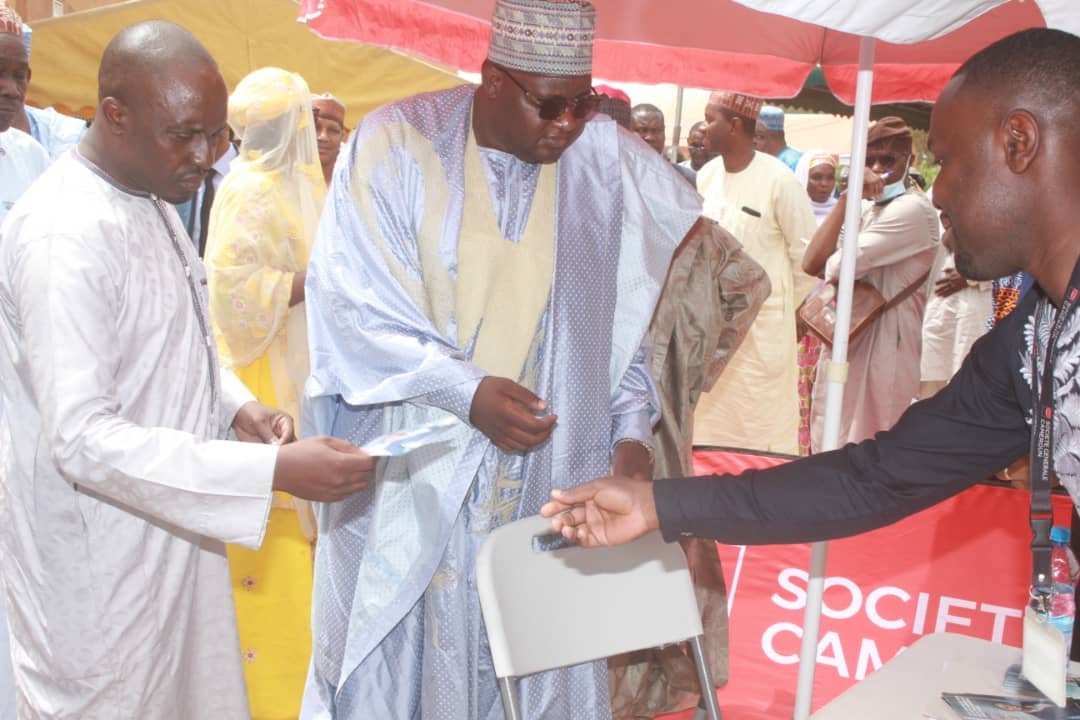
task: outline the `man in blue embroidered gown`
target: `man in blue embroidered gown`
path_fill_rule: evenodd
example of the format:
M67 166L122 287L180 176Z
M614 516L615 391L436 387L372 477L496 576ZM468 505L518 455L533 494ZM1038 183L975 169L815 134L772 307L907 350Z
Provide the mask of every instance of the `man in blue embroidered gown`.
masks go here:
M349 501L320 507L313 614L314 653L302 718L502 719L503 715L475 587L475 555L486 534L506 522L536 513L553 488L568 487L611 471L650 479L652 431L659 407L647 365L646 332L674 250L690 232L715 232L701 217L701 200L665 160L605 116L595 116L590 71L595 10L585 2L498 0L481 84L410 98L370 113L342 153L309 267L307 289L312 367L305 431L330 433L360 444L380 434L451 416L460 420L446 442L383 461L371 489ZM605 666L602 662L531 676L520 683L525 718L608 718L610 714Z

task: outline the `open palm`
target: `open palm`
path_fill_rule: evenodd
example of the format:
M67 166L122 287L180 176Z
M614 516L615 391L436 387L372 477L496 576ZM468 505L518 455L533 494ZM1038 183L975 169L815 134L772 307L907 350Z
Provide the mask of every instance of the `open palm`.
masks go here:
M651 481L624 477L606 477L566 490L553 491L552 500L541 509L541 515L552 518L552 527L570 541L586 547L608 546L628 543L655 529L657 525Z

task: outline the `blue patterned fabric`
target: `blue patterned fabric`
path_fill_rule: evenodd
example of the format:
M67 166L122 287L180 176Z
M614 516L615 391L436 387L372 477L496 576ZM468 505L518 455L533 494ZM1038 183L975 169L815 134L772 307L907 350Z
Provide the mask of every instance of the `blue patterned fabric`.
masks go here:
M780 160L794 172L802 155L800 151L794 149L787 145L776 157Z
M307 390L306 432L332 434L360 444L379 434L452 415L462 421L449 442L380 463L372 487L343 502L320 507L313 614L313 660L302 713L303 719L416 718L502 718L502 713L475 589L475 556L487 532L513 519L536 513L554 487L572 486L609 472L613 442L626 436L649 442L658 403L646 370L644 335L675 247L700 215L700 199L661 157L645 148L606 118L594 119L557 164L555 271L537 345L523 371L560 419L549 441L524 455L503 453L467 423L473 392L485 373L470 363L471 348L456 347L456 324L437 294L444 275L456 284L457 244L464 199L464 156L474 88L466 87L411 98L371 113L357 129L337 170L308 271L307 288L312 374ZM609 718L605 665L601 662L526 678L521 685L525 718ZM480 149L497 220L505 240L513 243L523 234L539 169L496 150ZM439 234L435 254L417 240L426 232Z
M26 104L25 108L31 134L45 149L51 160L56 160L65 152L79 143L88 130L86 122L80 118L70 117L59 113L53 108L40 109Z

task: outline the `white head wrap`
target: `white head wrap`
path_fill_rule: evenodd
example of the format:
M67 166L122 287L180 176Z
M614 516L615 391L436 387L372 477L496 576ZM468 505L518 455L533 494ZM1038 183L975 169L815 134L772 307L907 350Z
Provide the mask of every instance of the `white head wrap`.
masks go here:
M809 180L810 169L819 165L827 164L837 169L837 159L826 150L821 148L813 148L803 153L795 169L795 175L802 187L806 190ZM838 199L831 195L826 201L821 203L810 201L817 221L819 225L835 205Z

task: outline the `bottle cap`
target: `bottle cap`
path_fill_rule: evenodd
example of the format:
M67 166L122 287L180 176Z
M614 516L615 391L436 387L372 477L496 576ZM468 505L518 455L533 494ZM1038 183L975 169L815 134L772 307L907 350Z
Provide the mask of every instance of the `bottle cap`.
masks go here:
M1053 543L1069 544L1071 537L1071 532L1070 528L1062 526L1055 526L1051 529L1050 538Z

